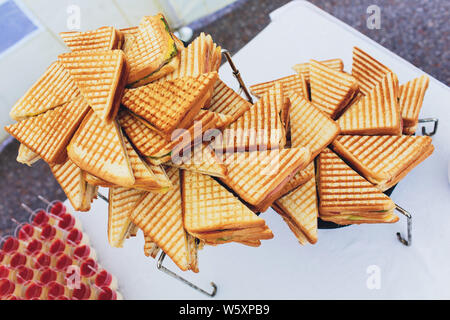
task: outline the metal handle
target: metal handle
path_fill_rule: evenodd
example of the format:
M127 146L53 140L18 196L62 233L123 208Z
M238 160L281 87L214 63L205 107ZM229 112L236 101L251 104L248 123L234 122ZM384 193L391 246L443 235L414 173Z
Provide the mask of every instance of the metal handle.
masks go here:
M105 196L99 192L97 193L99 198L100 198L106 202L109 203L109 199Z
M184 283L194 289L208 296L213 297L216 295L217 291L217 287L215 283L211 281L211 285L213 289L214 290L210 293L200 288L189 281L180 276L162 265L164 259L166 255L164 252L161 252L160 256L158 260L157 267L160 271L162 271L176 279Z
M433 122L434 124L433 131L431 132L427 132L427 130L425 126L422 127L422 134L426 136L432 136L436 134L438 126L438 118L426 118L424 119L419 119L418 122L421 123L426 123Z
M400 233L401 232L397 232L397 237L400 242L404 245L407 246L411 246L412 240L412 217L410 213L406 210L396 204L396 208L395 209L405 216L407 217L407 240L404 239Z
M157 263L157 268L161 271L186 284L192 288L202 293L211 297L215 296L217 291L217 287L215 283L211 281L211 286L213 287L213 291L210 293L200 288L194 284L185 279L162 265L164 259L167 253L161 252L160 256ZM109 201L107 197L100 193L98 193L99 198L103 199L105 202L109 203Z
M234 77L236 78L239 84L241 90L243 90L246 96L248 101L253 104L253 100L241 76L239 71L236 67L234 63L228 50L222 48L221 52L226 58L233 72Z

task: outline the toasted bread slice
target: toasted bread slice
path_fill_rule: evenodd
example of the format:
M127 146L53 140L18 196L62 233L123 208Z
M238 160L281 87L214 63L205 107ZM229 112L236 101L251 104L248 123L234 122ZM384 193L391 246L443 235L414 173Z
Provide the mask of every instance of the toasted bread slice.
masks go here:
M278 110L279 115L284 128L285 134L288 130L289 124L289 111L291 103L288 97L285 92L283 84L280 82L276 82L274 86L269 89L269 104L275 106Z
M123 137L125 147L135 180L135 183L130 187L137 189L153 192L160 193L164 193L168 191L172 186L171 182L166 175L160 175L157 177L153 172L150 165L140 157L126 137Z
M364 135L401 135L402 131L402 126L398 98L398 79L393 73L389 73L373 88L371 92L347 109L337 121L341 129L341 134Z
M97 188L90 186L83 178L82 170L78 167L68 158L63 164L50 164L50 168L53 174L68 198L71 204L76 211L89 211L91 203L97 195Z
M169 140L173 131L178 128L187 128L191 126L195 117L203 106L218 77L216 72L205 74L195 77L190 77L149 84L140 88L126 90L122 100L122 104L137 116L146 121L156 131L160 134L168 137Z
M283 148L286 142L286 133L281 119L279 107L271 102L270 93L268 92L258 102L224 130L222 137L218 137L214 143L214 149L218 150L222 150L226 152L243 151L268 150L272 149Z
M340 131L339 125L331 119L321 110L298 94L293 94L288 97L291 103L290 112L290 122L291 144L292 147L306 147L311 150L312 158L314 158L337 137Z
M139 33L139 26L132 26L134 27L123 28L119 29L120 32L125 35L130 35L134 36Z
M110 182L108 182L93 175L85 171L83 171L83 179L89 184L94 186L103 187L107 188L118 187L118 186Z
M17 159L16 157L17 162L25 164L29 166L31 166L36 162L41 159L40 156L22 144L20 144Z
M261 244L262 243L258 240L254 240L250 241L237 241L235 242L240 243L247 246L254 247L259 247Z
M358 85L354 77L344 72L334 70L314 60L310 60L310 76L311 98L312 103L331 118L335 120L352 99L358 90Z
M158 80L163 78L168 75L174 72L179 68L181 60L181 52L185 49L183 43L173 34L171 34L172 38L175 42L175 44L178 53L173 57L165 64L160 68L155 71L149 75L129 85L130 88L135 88L146 85L150 83ZM131 36L127 36L130 38L126 44L128 46L131 41L134 41ZM123 50L127 50L127 47L126 48Z
M176 152L192 145L194 146L203 140L199 135L215 126L218 121L213 113L206 110L201 110L196 118L193 126L175 139L171 141L160 135L153 130L147 127L145 123L133 115L128 111L123 110L119 113L118 120L121 126L132 143L141 154L146 157L149 162L154 165L158 165L166 162L170 160L172 155L176 155Z
M369 94L378 83L389 73L393 73L390 69L385 66L358 47L354 47L353 50L352 75L357 81L361 92L365 95Z
M386 222L386 216L390 216L395 207L394 202L387 196L352 169L341 159L333 152L327 148L320 153L317 164L318 168L318 183L319 211L321 219L337 221L342 217L347 221L349 216L355 217L353 223L367 223L368 220L373 223L381 223ZM396 221L390 220L387 222L394 222Z
M9 115L15 120L18 121L34 116L38 115L56 107L60 106L74 99L80 95L80 91L68 73L59 62L53 62L47 70L33 85L16 103L12 108Z
M107 123L97 116L95 112L90 111L80 126L67 148L70 159L77 165L84 170L100 178L116 185L128 187L132 186L135 182L135 180L126 151L120 128L116 122Z
M186 231L184 229L183 224L182 205L180 188L179 169L175 168L168 168L167 173L174 187L165 194L157 194L149 193L142 197L130 216L131 220L160 248L170 257L181 270L185 271L189 269L190 265Z
M129 70L124 54L122 50L102 50L104 51L75 52L62 54L57 59L70 74L72 78L77 85L85 99L101 119L105 121L112 121L116 117L125 85Z
M403 127L402 133L405 135L414 135L417 129L418 125L416 124L417 125L407 127Z
M4 129L28 148L37 154L48 163L61 163L65 161L67 157L66 147L83 119L89 110L89 107L84 101L81 97L60 107L48 111L35 117L30 118L9 126Z
M187 237L189 256L189 269L193 271L194 273L198 273L199 272L198 263L198 240L193 236L189 234L188 233Z
M214 44L211 36L204 33L202 33L190 43L188 47L181 51L180 58L180 65L175 71L159 79L158 82L162 82L179 78L188 77L196 77L204 73L208 73L210 68L210 60L213 53Z
M309 62L304 62L306 63L300 63L293 66L291 68L299 74L304 76L306 81L309 82L310 80L310 66ZM342 60L340 59L330 59L328 60L318 61L322 64L334 70L342 72L343 70L344 65Z
M403 127L414 127L418 122L419 115L423 102L425 93L428 87L429 83L429 76L424 75L410 81L399 87L399 105L403 122Z
M209 61L209 67L208 71L210 72L213 71L217 71L218 73L222 60L222 48L215 43L214 42L213 47L211 53L211 57Z
M120 32L113 27L102 27L95 30L84 32L61 32L60 35L66 45L70 48L72 52L82 51L103 50L108 50L121 49L121 36Z
M165 184L170 183L169 189L170 188L172 188L172 185L168 176L163 166L159 165L153 165L149 163L145 158L144 160L150 168L155 176L157 180L162 182Z
M206 240L205 241L207 244L212 245L219 245L233 242L238 243L246 244L249 243L253 243L255 247L260 245L256 245L256 242L260 244L260 240L269 240L273 238L273 234L269 231L268 231L266 236L242 236L224 237L220 237L216 239ZM262 237L262 239L258 238Z
M273 207L285 220L289 221L288 225L296 235L300 234L304 235L297 237L301 244L305 244L304 237L313 244L317 242L317 228L318 208L316 194L316 187L315 178L314 176L305 183L286 195L274 202Z
M156 243L155 244L151 238L152 237L146 236L145 235L144 254L148 257L156 258L157 255L160 250Z
M145 123L127 110L121 110L118 115L118 121L125 133L132 143L141 154L147 157L151 157L155 160L160 159L161 163L170 160L171 153L170 142L164 137L160 135L153 130L147 127Z
M237 236L222 236L218 235L218 238L214 239L206 239L205 242L212 245L216 245L228 243L232 242L236 242L240 243L245 242L254 242L262 240L269 240L273 238L273 234L271 230L267 229L266 231L260 234L247 235Z
M198 233L196 236L200 238L204 241L211 244L215 245L233 242L241 242L267 240L271 239L274 237L272 232L268 226L266 225L260 227L254 227L238 229L228 229L216 231Z
M290 192L295 189L299 186L305 183L311 179L315 174L314 162L311 162L306 168L297 172L288 182L284 187L282 192L281 195L284 195Z
M122 247L124 241L127 237L132 226L132 223L129 217L132 211L138 202L146 192L141 190L119 187L114 187L109 189L108 225L108 238L109 244L113 247Z
M127 60L130 66L130 73L128 79L128 84L132 84L149 76L159 70L178 54L178 50L175 42L169 30L166 20L162 14L158 14L154 16L147 16L143 17L139 25L138 32L133 33L133 44L127 48L126 54ZM159 76L165 76L161 72Z
M270 81L262 83L257 84L250 86L250 90L253 95L258 98L261 98L270 88L274 86L277 82L282 84L286 94L297 93L303 95L305 94L305 78L301 75L295 74Z
M342 214L335 216L322 216L320 217L322 220L332 222L336 224L343 225L357 224L380 223L394 223L399 220L398 216L391 210L384 214L380 214L376 217L371 217L361 216L349 214Z
M215 112L213 112L215 115L217 119L217 121L215 127L216 127L215 129L221 130L231 124L234 120L232 116L227 115ZM211 112L210 110L209 112Z
M373 184L383 191L388 189L394 185L416 166L430 155L434 150L431 137L425 136L339 136L333 143L333 149L357 171Z
M204 109L214 112L226 115L231 117L231 122L234 122L236 120L252 107L251 103L244 99L237 93L232 89L225 84L221 79L217 79L214 88L210 104Z
M136 34L139 32L139 28L140 27L136 26L135 27L125 28L119 30L119 31L122 35L123 39L122 47L121 48L125 53L126 54L132 47L134 43Z
M225 229L213 231L208 231L204 232L192 233L197 236L197 235L201 238L206 241L211 241L216 240L227 241L237 237L243 238L244 237L250 237L254 238L258 237L263 237L263 238L267 237L266 232L267 230L271 230L265 225L263 226L238 228Z
M284 187L295 174L300 170L304 169L311 161L311 152L306 148L293 148L287 149L264 151L246 152L224 155L227 172L226 177L220 180L224 183L257 211L264 212L281 195Z
M126 236L127 239L132 237L136 237L137 234L139 230L140 230L138 226L137 226L133 223L131 223L129 230L129 231Z
M204 143L191 149L190 154L185 155L185 157L177 159L173 159L167 163L167 165L176 167L195 172L217 177L225 177L226 173L226 167L221 161L215 154L212 148L210 148L208 144Z
M264 227L265 221L250 210L232 194L211 177L201 174L182 170L182 197L184 225L188 232L197 234L202 232L215 231L227 229L240 229L254 227Z

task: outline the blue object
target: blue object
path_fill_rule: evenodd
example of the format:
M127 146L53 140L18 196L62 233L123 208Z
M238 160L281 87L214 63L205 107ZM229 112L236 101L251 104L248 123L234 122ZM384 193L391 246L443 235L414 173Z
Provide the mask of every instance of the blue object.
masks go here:
M31 20L17 5L14 1L8 0L0 5L0 54L6 50L34 31L38 29L38 27Z

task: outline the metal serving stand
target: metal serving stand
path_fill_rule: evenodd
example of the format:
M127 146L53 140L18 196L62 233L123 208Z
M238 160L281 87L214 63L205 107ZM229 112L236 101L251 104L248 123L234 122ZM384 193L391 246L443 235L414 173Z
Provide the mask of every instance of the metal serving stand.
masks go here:
M157 263L157 269L180 281L194 289L210 297L214 297L216 295L218 287L214 282L211 282L212 291L209 292L192 283L176 273L162 265L166 255L162 250L159 256ZM253 99L241 76L240 72L236 67L228 50L222 49L222 53L225 57L231 68L234 76L239 84L239 94L244 93L248 101L253 104ZM411 213L396 204L395 210L404 215L407 219L407 235L405 240L399 231L397 233L397 238L404 246L410 246L412 242L412 217ZM432 131L428 132L426 128L422 126L422 134L428 136L432 136L437 133L438 123L438 118L427 118L425 119L419 119L419 123L433 123L434 126ZM345 227L345 226L322 220L318 217L318 229L331 229ZM109 202L108 198L100 193L98 193L99 198L103 199L104 201ZM385 194L390 195L396 186L396 185L385 192Z

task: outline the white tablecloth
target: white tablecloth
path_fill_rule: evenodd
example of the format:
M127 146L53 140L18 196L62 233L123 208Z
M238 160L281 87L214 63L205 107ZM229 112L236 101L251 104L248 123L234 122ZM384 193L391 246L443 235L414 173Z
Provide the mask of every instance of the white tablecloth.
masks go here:
M437 116L440 120L438 132L432 139L436 149L433 155L411 172L397 187L392 195L394 201L413 214L413 245L407 248L397 241L395 234L399 230L405 235L407 222L403 216L397 224L352 226L333 230L319 230L317 244L302 247L279 216L271 210L262 214L275 235L274 240L266 241L257 249L233 244L205 248L199 255L200 273L196 275L188 271L182 275L203 287L209 289L209 281L213 280L219 287L216 299L297 299L314 298L333 299L344 298L371 299L450 298L450 189L447 172L450 158L450 92L447 86L432 78L425 99L420 118ZM346 71L351 69L352 46L359 46L394 70L402 83L422 74L420 70L346 25L307 2L295 1L271 13L272 23L235 55L233 59L248 85L292 74L291 65L313 58L318 60L338 57L344 60ZM78 213L102 264L118 277L121 292L127 299L202 299L206 297L156 269L156 262L143 256L143 235L127 241L123 249L111 249L107 242L107 204L97 199L90 213ZM238 88L226 64L220 71L221 78L231 86ZM164 265L181 274L167 257ZM370 285L372 279L379 279L376 286Z

